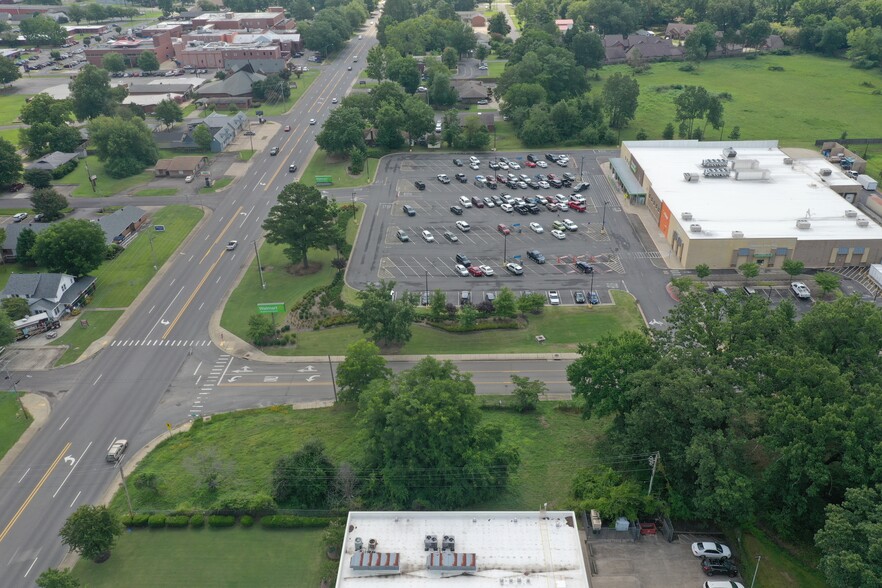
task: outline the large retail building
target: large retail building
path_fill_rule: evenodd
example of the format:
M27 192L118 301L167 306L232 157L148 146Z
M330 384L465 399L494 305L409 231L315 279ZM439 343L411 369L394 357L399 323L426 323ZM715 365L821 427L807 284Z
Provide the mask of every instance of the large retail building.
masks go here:
M652 214L679 264L688 269L704 263L713 268L729 268L753 261L764 267L780 267L786 258L796 259L811 267L870 265L882 261L882 227L852 205L862 186L823 157L794 158L780 151L777 141L734 141L706 142L683 140L679 141L635 141L622 143L621 157L611 160L611 172L633 205L644 205Z

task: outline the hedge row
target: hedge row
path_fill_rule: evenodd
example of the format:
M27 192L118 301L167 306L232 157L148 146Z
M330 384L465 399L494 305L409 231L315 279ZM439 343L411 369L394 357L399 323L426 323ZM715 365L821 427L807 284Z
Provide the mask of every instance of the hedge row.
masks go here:
M263 527L268 529L281 528L318 528L327 526L331 519L315 517L304 517L293 515L274 515L272 516L266 516L261 518L260 522Z
M444 331L456 333L470 332L486 330L504 329L513 330L521 328L521 325L516 321L479 321L471 327L467 327L457 323L441 322L427 321L426 324Z
M183 514L172 515L156 514L151 515L143 514L137 514L133 516L126 515L121 518L124 526L132 528L141 528L148 527L152 529L171 528L183 528L189 526L193 528L203 528L206 517L202 514L187 515ZM266 529L285 528L319 528L327 526L331 519L316 517L305 517L293 515L273 515L261 517L260 524ZM209 515L207 518L209 526L213 528L227 528L236 525L236 515ZM239 518L239 524L243 527L248 528L253 526L255 521L251 515L244 515Z

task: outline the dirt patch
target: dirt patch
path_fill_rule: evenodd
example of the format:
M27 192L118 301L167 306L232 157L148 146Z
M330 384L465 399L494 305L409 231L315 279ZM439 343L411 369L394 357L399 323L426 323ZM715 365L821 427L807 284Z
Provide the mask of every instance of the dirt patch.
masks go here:
M297 264L289 266L286 269L288 273L296 276L302 276L315 274L323 268L323 264L320 262L309 262L307 267L305 267L301 264Z
M9 362L6 369L17 371L47 370L53 367L57 361L66 350L66 346L47 346L35 348L10 348L4 355L4 359Z

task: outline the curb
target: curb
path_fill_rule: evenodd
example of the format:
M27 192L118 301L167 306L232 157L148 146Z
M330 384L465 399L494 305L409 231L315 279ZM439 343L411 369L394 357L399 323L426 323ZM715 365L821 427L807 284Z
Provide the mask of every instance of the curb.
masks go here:
M26 393L19 399L23 410L33 418L32 422L15 443L7 452L0 462L0 477L4 474L16 459L23 451L32 438L41 430L48 419L51 412L51 406L48 400L44 397L38 394L32 393Z

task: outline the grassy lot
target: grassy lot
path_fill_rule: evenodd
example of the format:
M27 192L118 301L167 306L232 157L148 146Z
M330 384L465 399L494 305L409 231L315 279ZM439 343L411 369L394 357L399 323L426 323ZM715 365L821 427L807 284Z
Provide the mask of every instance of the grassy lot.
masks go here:
M18 147L19 141L19 129L2 129L0 132L0 138L2 138L9 142L14 146Z
M21 435L27 428L32 420L27 413L22 410L18 399L21 394L17 394L9 391L3 391L0 395L0 460L7 452L18 440Z
M153 196L171 196L177 194L178 189L174 188L155 188L153 189L146 189L135 192L135 196L144 196L148 197Z
M59 359L55 366L65 365L76 361L89 346L93 342L104 336L124 312L120 310L101 311L97 310L88 310L71 320L78 321L63 336L52 341L51 345L66 345L70 346ZM84 328L79 324L80 320L87 320L89 326Z
M84 586L94 588L126 586L130 588L151 588L184 584L195 587L242 586L260 586L270 588L293 586L320 586L320 568L323 562L322 550L318 548L323 529L305 529L270 531L259 528L244 529L236 527L232 529L179 529L155 531L143 530L122 534L108 562L100 564L81 559L74 568L74 574Z
M322 269L314 274L303 276L295 276L288 271L289 261L283 253L283 246L265 243L260 249L260 256L266 288L262 290L255 259L226 304L220 323L222 327L247 340L248 320L251 315L256 313L256 305L260 302L285 302L287 309L308 291L313 288L330 283L335 271L330 262L337 256L334 251L310 251L309 258L311 262L322 262ZM347 239L351 244L354 240L358 220L363 212L363 206L359 204L359 215L347 226Z
M318 150L301 176L304 183L311 184L315 176L326 175L332 176L334 188L344 188L365 186L373 182L378 164L378 160L369 158L366 163L366 170L358 176L351 176L347 169L349 165L349 159L337 162L329 160L328 154L322 150ZM370 170L370 176L366 173Z
M198 208L181 205L172 205L164 208L153 216L152 223L166 226L162 234L147 228L127 246L126 251L116 258L105 263L92 274L97 278L97 288L91 306L98 308L126 308L154 276L154 253L157 267L161 267L187 236L202 217L203 212ZM149 236L152 236L152 254Z
M21 109L24 105L29 95L19 94L11 94L7 95L0 95L0 125L9 125L15 123L18 119Z
M775 543L758 528L742 531L739 541L742 555L742 577L747 578L753 577L757 555L762 557L757 575L757 587L762 588L782 587L803 588L823 588L828 586L822 574L815 569L817 562L817 553L799 553L799 559Z
M246 149L238 152L240 161L249 161L253 156L255 152L255 151L250 149Z
M182 109L183 113L184 118L185 117L193 112L197 109L197 105L194 103L190 103Z
M210 187L203 187L199 189L199 193L213 193L225 187L231 183L234 178L230 176L224 176L214 182Z
M209 150L205 151L198 150L185 150L163 149L158 149L159 157L161 159L168 159L183 156L202 156L210 158L214 157L218 154Z
M319 74L318 70L312 70L303 73L299 79L293 74L290 81L297 84L297 88L292 87L289 99L283 102L275 104L264 104L260 107L248 109L245 112L249 117L256 116L256 110L262 110L266 116L277 116L286 113L297 101L309 87Z
M482 77L487 78L498 79L502 74L504 70L508 60L498 60L487 60L484 62L488 64L488 69Z
M146 171L131 177L120 179L113 179L105 173L104 166L95 155L90 155L76 167L74 171L59 180L53 181L53 184L74 184L78 186L71 194L76 197L104 197L119 193L148 182L154 177L152 173ZM93 192L89 181L86 162L91 173L98 176L95 193Z

